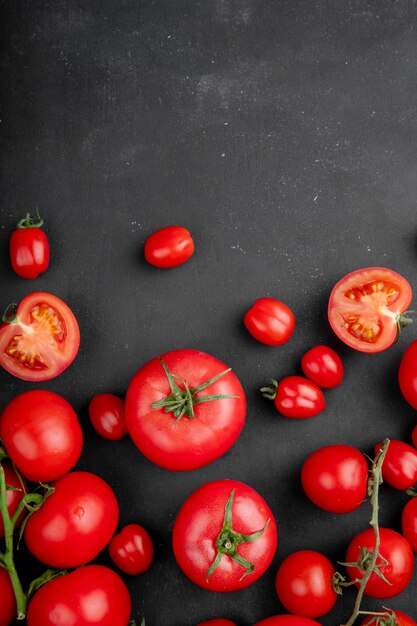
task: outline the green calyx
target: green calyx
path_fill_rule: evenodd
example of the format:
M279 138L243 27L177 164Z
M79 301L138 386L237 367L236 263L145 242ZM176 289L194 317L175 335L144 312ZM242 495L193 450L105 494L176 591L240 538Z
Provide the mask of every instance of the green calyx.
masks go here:
M32 217L30 213L27 213L25 217L18 222L16 228L18 229L39 228L43 225L44 221L39 216L38 210L36 210L36 218Z
M275 400L277 394L278 388L278 383L279 382L274 379L273 379L269 381L268 386L262 387L260 391L264 397L270 400Z
M382 612L378 612L360 611L360 615L368 615L372 618L366 621L369 625L373 624L376 626L398 626L398 623L395 612L388 609Z

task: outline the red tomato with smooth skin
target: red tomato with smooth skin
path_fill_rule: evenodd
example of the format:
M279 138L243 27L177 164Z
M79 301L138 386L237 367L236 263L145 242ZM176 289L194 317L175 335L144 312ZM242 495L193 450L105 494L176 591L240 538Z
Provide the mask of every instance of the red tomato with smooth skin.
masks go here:
M10 626L15 619L17 614L17 609L14 591L9 574L6 569L0 566L0 626Z
M64 475L75 465L81 454L83 442L82 431L76 414L70 404L61 396L50 391L42 390L33 390L22 393L11 400L6 406L0 418L0 435L8 454L13 462L26 478L35 482L48 482Z
M389 269L378 267L371 267L354 271L345 276L336 284L331 293L328 308L328 316L331 327L335 333L345 344L361 352L374 353L380 352L388 348L396 341L400 328L408 323L409 319L403 315L407 310L411 302L412 296L411 287L407 280L397 273Z
M394 488L402 490L406 490L413 487L417 480L417 450L403 441L399 440L391 439L385 457L382 468L382 476L384 481ZM382 443L378 443L375 447L375 456L382 447Z
M244 325L252 336L261 343L271 346L277 346L281 345L289 340L293 333L295 325L295 316L287 305L280 301L269 297L257 299L254 304L244 316Z
M186 228L179 226L171 226L160 229L149 236L145 243L144 250L145 258L147 262L159 268L172 268L184 263L194 254L194 243L190 233Z
M365 589L365 595L375 598L390 598L402 592L408 585L412 577L414 566L414 560L412 548L406 539L398 533L388 528L380 528L381 545L379 552L381 558L378 557L376 563L381 564L386 560L389 564L380 566L379 570L389 582L389 585L373 571ZM358 534L349 545L346 557L346 562L356 562L360 557L361 548L365 548L371 553L376 544L373 529L368 529ZM358 567L347 566L347 570L350 580L362 579L364 572ZM355 583L358 588L359 583Z
M399 611L395 610L386 610L386 612L395 615L395 624L398 626L417 626L417 623L411 618L405 614ZM385 619L381 617L376 621L372 616L368 616L361 624L361 626L372 626L370 625L379 626L391 626L392 622L389 621L390 618Z
M203 485L191 494L180 509L173 528L173 548L175 557L180 568L195 584L212 591L225 592L246 588L262 576L271 563L277 547L277 530L272 511L258 492L243 483L232 480L217 480Z
M417 552L417 497L413 497L405 504L402 514L402 533L409 543L416 554Z
M109 568L99 565L87 565L50 581L43 585L35 594L29 603L27 615L27 626L128 626L131 610L131 602L128 589L119 575Z
M408 347L403 354L400 364L398 374L398 378L400 389L405 399L413 408L417 410L417 340L414 340Z
M236 624L226 619L217 618L217 619L208 620L208 621L201 622L196 626L236 626Z
M278 569L275 582L277 594L281 603L287 611L310 618L319 617L328 613L334 606L338 595L333 588L331 582L335 569L331 562L321 553L310 550L301 550L290 555L283 561Z
M6 491L6 497L7 507L10 518L12 518L16 511L27 489L26 482L22 476L21 480L10 462L6 460L1 463L5 476L6 486L14 488ZM26 508L24 508L17 521L15 527L18 527L21 523L27 512ZM0 537L4 537L4 526L2 517L0 514Z
M340 444L335 444L318 449L307 458L302 467L301 478L304 491L309 499L319 507L327 511L340 514L350 512L359 507L365 499L367 495L368 464L363 454L354 447Z
M40 218L37 222L28 213L25 218L18 223L17 227L12 233L10 239L10 259L12 267L16 274L27 279L33 279L37 278L39 274L43 273L48 269L50 257L50 248L48 239L45 233L41 228L44 222Z
M134 575L142 573L148 570L152 562L154 553L152 541L147 531L141 526L137 524L129 524L111 539L108 547L110 556L115 565L124 572L128 574Z
M78 352L80 341L80 334L77 320L69 307L59 297L43 292L34 292L22 299L18 306L9 307L3 317L3 323L0 327L0 365L11 374L23 380L41 382L54 378L64 371L74 360Z
M139 450L152 462L167 469L179 471L195 469L204 466L223 455L234 444L244 425L246 413L246 400L244 391L237 377L220 361L211 355L195 350L174 350L150 361L138 370L128 388L126 399L126 422L128 431Z
M127 432L124 401L116 395L107 393L105 394L98 394L93 397L89 404L88 411L90 420L94 428L98 434L107 439L115 441L122 439Z
M273 400L276 408L280 414L290 418L310 418L315 416L325 409L326 405L323 393L319 387L311 381L301 376L287 376L278 383L272 380L269 387L262 388L261 391L266 398Z
M78 471L67 474L52 484L55 490L45 501L40 509L28 519L24 532L25 543L34 556L47 565L58 568L70 568L85 564L95 558L108 543L116 530L119 514L118 502L112 489L102 478L89 472Z
M344 370L343 364L338 354L333 350L327 346L323 345L317 345L308 351L302 356L301 363L301 367L303 372L306 377L320 387L325 388L333 388L341 384L343 378Z
M303 616L282 614L282 615L273 616L262 620L256 623L255 626L320 626L320 624L314 620Z

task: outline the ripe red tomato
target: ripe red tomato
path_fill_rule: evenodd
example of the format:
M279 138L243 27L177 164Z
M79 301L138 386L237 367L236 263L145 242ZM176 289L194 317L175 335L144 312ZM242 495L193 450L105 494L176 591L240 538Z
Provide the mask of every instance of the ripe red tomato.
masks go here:
M145 243L144 250L145 258L147 262L159 268L171 268L182 264L188 260L194 252L194 243L190 233L186 228L179 226L171 226L160 229L149 236Z
M90 420L94 428L98 434L107 439L115 441L122 439L127 432L124 403L122 399L115 395L106 393L107 394L97 394L91 400L88 409Z
M333 388L337 386L342 382L344 371L343 364L338 354L330 348L324 345L317 345L303 355L301 361L301 367L305 376L321 388Z
M67 401L56 393L44 390L32 390L21 394L12 399L6 406L0 418L0 435L9 456L25 477L32 481L48 482L64 475L75 465L81 454L83 442L82 431L75 412Z
M118 574L106 567L99 565L88 565L49 581L38 590L29 603L27 615L27 626L127 626L130 618L131 602L128 589Z
M0 327L0 365L11 374L21 379L31 381L42 381L49 380L57 376L71 364L78 352L80 341L80 335L77 320L68 306L56 296L43 292L35 292L25 297L18 306L9 307L3 317L3 323Z
M412 577L414 565L413 552L407 540L400 534L388 528L380 528L381 545L376 563L381 565L385 559L388 563L379 567L379 571L383 574L390 584L386 582L375 573L372 573L365 589L365 595L376 598L390 598L402 592L408 585ZM356 562L360 557L361 548L366 548L370 553L374 549L375 543L374 533L372 529L367 529L356 536L349 545L346 557L346 562ZM358 566L348 566L347 571L351 580L362 579L364 573Z
M129 524L122 529L120 533L115 535L110 542L108 547L110 556L113 562L125 573L134 575L142 573L148 570L152 562L154 553L152 541L146 530L141 526L137 524Z
M385 482L397 489L406 490L412 487L417 482L417 450L403 441L392 439L387 450L382 469L382 475ZM375 447L375 456L382 447L382 443L378 443Z
M313 452L306 460L303 465L301 474L302 486L307 496L314 504L327 511L334 513L346 513L354 510L359 507L366 497L367 493L368 465L364 455L356 448L345 445L337 444L324 447Z
M340 339L350 347L362 352L374 353L382 351L391 346L397 339L400 327L408 323L409 319L403 315L407 310L411 302L412 294L411 287L407 280L397 273L389 269L377 267L371 267L354 271L344 277L336 284L331 293L328 308L328 315L330 324L333 330Z
M408 346L403 355L400 364L398 375L399 385L402 393L406 401L415 409L417 409L417 339Z
M48 239L45 233L41 228L43 224L43 219L36 220L28 213L25 218L19 221L16 228L12 233L10 239L10 258L12 267L15 273L24 278L31 279L35 279L40 274L46 271L49 265L50 253L50 248Z
M395 626L417 626L417 623L411 618L405 614L399 611L395 610L395 611L386 609L386 612L391 614L395 616ZM376 622L374 617L371 615L364 620L361 624L361 626L392 626L393 622L388 618L379 617Z
M403 510L402 515L402 533L409 543L414 551L417 552L417 498L413 497L412 499L407 502Z
M6 491L6 496L7 508L11 519L17 510L20 503L27 488L26 482L22 476L21 480L10 462L6 461L2 461L2 466L5 476L6 486L14 488ZM20 525L27 512L24 508L17 521L15 527ZM2 517L0 514L0 537L4 537L4 526Z
M262 497L251 487L234 480L219 480L204 484L190 495L181 508L176 519L173 530L173 551L178 564L183 571L194 583L208 590L226 592L245 588L255 582L269 567L277 547L277 530L272 511Z
M251 335L260 342L270 346L278 346L288 341L293 333L295 325L295 317L289 307L282 302L272 298L265 297L257 300L254 304L244 316L244 324Z
M6 569L0 566L0 626L10 626L16 617L17 613L17 609L14 591L12 585L9 574Z
M316 415L325 409L326 405L323 393L317 385L304 377L296 376L289 376L284 378L278 383L272 380L269 387L262 388L261 391L266 398L273 400L276 408L279 413L287 417L294 418L309 418Z
M277 572L275 583L277 594L281 603L288 612L312 618L327 614L334 606L338 595L332 587L332 578L335 573L335 569L331 562L321 553L310 550L301 550L290 555L282 562Z
M208 621L201 622L196 626L236 626L236 624L226 619L217 618L217 619L208 620Z
M112 489L103 479L89 472L72 472L53 483L55 491L46 499L41 508L29 518L24 531L24 537L27 546L34 556L44 563L53 567L62 568L77 567L94 559L110 540L117 527L119 512L117 500Z
M295 615L290 615L284 614L270 617L262 620L256 623L255 626L320 626L320 624L314 620L306 617Z
M196 469L209 463L221 456L232 446L243 428L246 412L245 393L238 379L221 361L206 353L188 349L172 351L150 361L137 371L130 384L126 398L126 417L127 429L135 444L146 457L161 467L176 471Z

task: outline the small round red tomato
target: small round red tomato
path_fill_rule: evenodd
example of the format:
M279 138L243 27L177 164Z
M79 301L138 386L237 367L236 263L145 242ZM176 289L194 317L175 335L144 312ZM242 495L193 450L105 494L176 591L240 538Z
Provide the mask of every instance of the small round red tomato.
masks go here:
M295 325L295 316L287 305L280 301L272 298L265 297L257 300L254 304L244 316L244 325L252 336L261 343L271 346L278 346L288 341L293 333Z
M236 626L236 624L230 620L218 618L216 619L209 620L207 621L201 622L196 626Z
M83 440L81 428L76 414L69 403L63 398L57 394L46 390L32 390L18 395L7 404L0 418L0 435L9 456L25 477L32 481L48 482L64 475L75 465L81 455Z
M3 316L3 323L0 327L0 365L11 374L21 379L29 381L45 381L56 377L70 365L77 355L80 342L80 334L77 320L69 307L59 297L43 292L35 292L25 297L18 306L12 305Z
M25 218L19 221L16 228L12 233L10 239L10 259L12 267L16 274L24 278L31 279L35 279L40 274L46 271L49 265L50 253L50 248L48 239L45 233L40 227L44 224L42 219L35 220L28 212Z
M373 571L365 589L365 595L376 598L390 598L402 592L408 585L412 577L414 565L413 551L407 540L397 532L387 528L380 528L380 535L381 543L376 564L380 565L379 570L389 583L386 582ZM360 557L362 548L366 548L369 553L375 548L375 537L372 529L367 529L356 536L349 545L346 557L346 562L357 562ZM346 566L350 580L363 579L364 571L357 566ZM358 588L359 583L355 583ZM387 564L383 564L386 560Z
M411 302L412 294L411 287L407 280L397 273L389 269L377 267L371 267L354 271L344 277L336 284L331 293L328 308L328 316L331 327L338 337L350 347L362 352L373 353L382 351L390 347L396 340L401 326L406 325L410 320L404 314L407 310Z
M128 589L118 574L106 567L99 565L88 565L63 576L59 576L43 585L35 594L28 604L27 621L28 626L127 626L130 618L131 608L131 602Z
M277 548L277 531L273 513L263 498L251 487L234 480L219 480L204 484L190 495L181 508L176 519L173 530L173 551L178 564L183 571L194 583L208 590L223 592L243 589L255 582L269 567Z
M417 482L417 450L403 441L392 439L388 447L382 468L382 475L385 482L395 488L402 490L406 490L412 487ZM375 455L382 447L382 443L378 443L375 447Z
M71 472L53 483L54 491L45 501L39 510L29 518L24 531L26 545L33 555L45 564L58 568L77 567L94 559L110 540L117 527L119 512L117 500L112 488L102 479L91 472Z
M186 228L179 226L171 226L160 229L149 236L145 243L144 250L145 258L147 262L159 268L172 268L184 263L194 254L194 243L190 233Z
M12 585L9 574L6 569L0 566L0 626L10 626L16 617L17 613L17 609L14 591Z
M234 444L244 425L246 413L245 393L239 381L226 365L211 355L194 350L176 350L153 359L137 371L128 388L126 399L126 422L128 431L139 450L149 459L158 465L167 469L179 471L200 468L221 456Z
M97 394L91 400L88 409L90 420L97 433L103 437L110 440L121 440L127 431L125 416L125 409L123 400L116 395L107 393L105 394Z
M417 409L417 340L414 340L405 351L402 357L398 373L398 378L400 389L406 401L415 409Z
M13 488L7 490L6 494L7 510L11 519L16 512L27 488L26 482L23 477L20 479L13 466L9 461L3 461L1 465L3 469L5 477L6 486ZM16 522L15 527L20 525L27 511L23 509ZM0 514L0 537L4 537L4 526L2 517Z
M112 560L123 572L133 575L142 573L148 570L152 561L154 551L152 541L147 531L141 526L137 524L129 524L122 529L120 533L114 536L110 542L108 547L110 556Z
M402 513L402 533L409 543L414 551L417 552L417 498L413 497L405 506Z
M303 372L306 377L320 387L325 388L333 388L339 385L342 381L344 372L344 368L341 360L338 354L333 350L327 346L323 345L317 345L303 355L301 361L301 367Z
M309 499L320 508L333 513L346 513L357 509L365 499L367 494L368 464L363 454L354 447L340 444L335 444L318 449L307 458L302 467L301 478L304 491Z
M284 614L270 617L262 620L256 623L255 626L320 626L320 624L314 620L306 617L295 615L290 615Z
M387 613L391 616L395 615L395 626L417 626L417 623L411 618L407 615L399 611L386 609L381 611ZM360 626L393 626L392 617L387 617L385 618L381 616L376 619L372 615L363 620Z
M284 378L279 382L272 380L269 387L265 387L261 389L262 394L267 398L273 400L277 411L282 415L292 418L309 418L314 416L324 410L326 406L324 396L321 390L316 384L305 378L298 376L289 376Z

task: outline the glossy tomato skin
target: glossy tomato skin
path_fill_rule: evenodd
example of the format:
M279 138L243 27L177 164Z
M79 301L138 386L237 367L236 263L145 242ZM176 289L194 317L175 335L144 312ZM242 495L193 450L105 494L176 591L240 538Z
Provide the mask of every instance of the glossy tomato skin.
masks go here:
M401 392L407 402L415 409L417 409L417 340L414 340L407 348L403 354L398 373L398 379Z
M277 411L282 415L292 418L309 418L315 416L325 409L326 405L323 393L317 385L304 377L298 376L289 376L284 378L279 382L276 396L274 401Z
M21 277L28 279L34 279L47 270L49 265L50 255L50 248L48 239L44 231L41 228L33 227L31 228L19 228L13 231L10 238L10 259L12 267L15 273Z
M145 243L144 250L145 258L147 262L159 268L172 268L184 263L194 254L194 243L190 233L186 228L179 226L171 226L160 229L149 236Z
M350 347L362 352L373 353L380 352L388 348L396 341L398 333L398 322L401 314L408 310L412 297L411 287L407 280L398 273L386 268L376 267L371 267L353 271L344 277L336 284L331 293L328 308L328 316L331 327L337 336Z
M219 618L215 619L209 620L202 622L196 625L198 626L236 626L236 624L230 620Z
M265 297L257 300L254 304L244 316L244 325L252 336L261 343L271 346L278 346L288 341L292 335L295 327L295 317L293 313L287 305L280 301L269 297Z
M211 591L224 592L246 588L262 576L271 563L277 547L277 530L272 511L262 497L249 486L234 480L219 480L204 484L190 495L179 511L173 529L173 548L175 557L180 568L196 584ZM243 577L246 569L226 554L222 555L220 562L212 574L207 578L208 571L217 554L216 540L222 528L226 504L233 490L235 490L232 512L232 527L235 532L245 534L257 532L264 528L268 519L269 521L262 535L254 542L241 543L237 548L238 554L255 566L254 571Z
M303 372L306 377L320 387L325 388L333 388L341 384L344 373L344 369L343 364L338 354L333 350L327 346L323 345L317 345L308 351L302 356L301 363L301 367Z
M17 611L15 596L8 572L2 567L0 567L0 626L10 626L16 617Z
M399 440L391 439L385 457L382 468L382 474L384 481L393 487L400 490L406 490L414 486L417 480L417 450L403 441ZM382 447L382 443L378 443L375 447L375 456Z
M320 626L320 624L314 620L303 616L282 614L282 615L273 616L262 620L256 623L255 626Z
M131 601L127 587L118 574L106 567L99 565L88 565L49 581L38 590L29 603L27 615L27 626L127 626L130 618L131 608Z
M417 498L413 497L412 499L408 501L403 510L402 515L402 533L409 543L414 551L417 552Z
M61 396L50 391L42 390L31 390L14 397L5 408L0 418L0 435L8 454L17 467L25 477L32 481L48 482L56 479L67 473L77 462L81 454L83 442L82 431L76 414L70 404Z
M115 441L122 439L127 432L124 403L122 399L115 395L106 393L107 394L98 394L93 397L89 404L88 411L90 420L94 428L98 434L107 439Z
M154 553L152 541L147 531L141 526L137 524L129 524L113 537L108 546L110 556L115 565L125 573L133 575L143 573L148 570L152 562Z
M55 490L45 501L41 508L30 517L25 527L24 536L27 547L37 559L50 566L60 568L78 567L94 559L109 542L117 527L119 512L117 500L112 489L103 479L89 472L71 472L52 484Z
M168 413L162 408L152 408L152 404L166 398L170 393L169 383L159 358L154 358L138 370L129 385L126 398L126 422L128 431L139 450L150 460L156 464L169 470L182 471L195 469L204 466L223 455L234 444L244 425L246 414L246 400L244 391L238 379L233 372L229 372L197 395L230 395L236 397L201 403L194 407L195 417L190 419L185 416L178 421L172 413ZM161 357L173 374L184 379L191 389L227 369L226 365L211 355L195 350L185 349L165 353Z
M381 545L379 552L382 558L386 560L388 564L379 568L381 572L391 584L387 583L374 573L372 573L365 589L365 595L375 598L390 598L402 592L408 585L412 577L414 565L413 551L407 540L397 532L387 528L380 528ZM349 545L346 557L346 562L356 562L359 557L361 548L365 548L370 552L374 549L375 543L374 533L372 529L368 529L358 534ZM363 578L363 572L357 567L348 566L347 571L351 580ZM376 564L383 563L382 559L378 558Z
M395 621L397 626L417 626L417 624L412 618L405 614L397 610L393 611L387 611L391 614L395 612ZM361 626L369 626L373 625L379 626L379 622L375 622L371 616L361 622ZM381 626L382 624L385 622L381 622Z
M367 494L368 464L363 454L354 447L340 444L335 444L318 449L307 458L302 467L301 477L303 489L307 496L314 504L327 511L340 514L351 512L360 506L365 499Z
M16 511L20 503L27 488L27 484L23 477L20 479L12 465L9 461L3 461L2 466L5 476L6 486L14 488L10 490L7 490L6 497L7 507L10 518L12 518ZM16 526L20 525L27 512L25 508L18 518ZM2 517L0 514L0 537L4 537L4 526Z
M64 371L73 361L78 353L80 342L80 333L77 321L69 306L56 296L45 292L34 292L23 298L17 307L15 314L9 321L0 325L0 365L11 374L23 380L35 382L41 382L54 378Z

